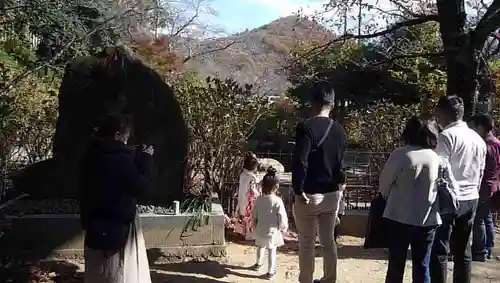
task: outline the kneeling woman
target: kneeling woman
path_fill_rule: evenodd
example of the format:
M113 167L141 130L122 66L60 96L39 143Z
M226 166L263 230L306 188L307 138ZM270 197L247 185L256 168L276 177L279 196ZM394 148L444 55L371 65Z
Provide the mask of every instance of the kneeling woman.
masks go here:
M84 159L83 180L80 205L82 226L85 231L85 266L84 283L151 283L148 260L146 254L145 244L136 210L136 198L149 188L152 163L153 148L145 146L136 151L126 146L131 130L130 122L120 117L108 117L100 126L89 147Z
M413 283L430 283L429 265L431 249L435 235L436 229L441 222L436 201L437 191L436 182L438 178L439 167L442 162L441 158L434 151L437 144L438 129L435 123L421 120L413 116L407 123L402 135L402 140L405 145L393 151L380 174L379 187L380 192L388 201L383 215L389 222L389 260L386 283L402 283L403 279L408 248L411 245Z

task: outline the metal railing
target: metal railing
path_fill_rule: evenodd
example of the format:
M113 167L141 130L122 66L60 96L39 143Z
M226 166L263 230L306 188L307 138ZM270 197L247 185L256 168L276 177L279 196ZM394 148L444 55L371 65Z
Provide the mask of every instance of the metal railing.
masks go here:
M344 192L346 205L346 210L365 210L369 209L371 201L378 190L378 176L379 172L389 155L388 153L381 153L362 151L349 151L345 153L344 162L344 166L346 170L347 184L346 191ZM220 195L222 204L225 211L228 215L233 215L236 209L238 184L236 181L226 183L222 193ZM284 165L285 171L292 166L292 154L284 152L279 153L265 152L256 153L259 158L272 158L277 160ZM290 181L288 180L280 183L280 194L289 213L291 213L292 205L293 190Z

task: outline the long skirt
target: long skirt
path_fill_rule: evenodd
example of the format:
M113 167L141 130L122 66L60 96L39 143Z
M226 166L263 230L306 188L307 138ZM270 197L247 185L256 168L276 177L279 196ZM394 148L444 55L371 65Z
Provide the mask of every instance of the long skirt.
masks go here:
M86 248L84 252L85 262L85 266L84 283L151 283L151 279L149 269L149 265L142 231L138 215L133 223L131 223L128 238L125 247L113 255L109 256L105 256L103 251Z

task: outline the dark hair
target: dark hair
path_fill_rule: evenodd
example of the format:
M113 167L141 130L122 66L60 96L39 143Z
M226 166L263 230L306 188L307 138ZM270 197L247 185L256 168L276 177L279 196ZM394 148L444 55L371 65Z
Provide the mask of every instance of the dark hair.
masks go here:
M437 145L438 127L434 121L425 121L416 116L412 116L408 121L401 135L401 139L405 144L413 146L417 146L430 149L435 149Z
M279 179L277 175L276 176L277 170L271 166L267 169L267 172L262 181L262 192L267 195L272 193L275 189L277 184L279 184Z
M334 88L331 82L324 80L312 79L299 86L300 91L309 97L311 103L317 105L322 106L332 105L335 101L335 95Z
M245 170L253 171L257 169L258 165L258 160L253 152L250 151L245 153L244 162L243 166Z
M130 133L132 130L132 124L129 118L125 116L111 115L105 118L99 125L97 128L96 135L102 138L113 138L116 132L126 133Z
M482 126L485 130L489 132L493 130L494 126L494 122L492 118L492 117L487 114L483 113L475 115L468 121L471 123L475 126Z
M464 103L462 98L456 95L449 95L447 96L441 97L438 102L436 108L444 112L448 117L454 121L457 121L463 119L464 113Z

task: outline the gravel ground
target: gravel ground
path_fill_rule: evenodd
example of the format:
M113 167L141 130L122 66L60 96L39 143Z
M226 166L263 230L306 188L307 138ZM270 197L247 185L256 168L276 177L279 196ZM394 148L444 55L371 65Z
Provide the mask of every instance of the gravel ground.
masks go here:
M251 283L266 282L259 273L247 269L255 261L255 250L252 246L234 243L228 243L228 256L223 260L210 260L202 261L186 260L179 262L156 262L150 266L153 283ZM386 254L383 250L363 250L362 245L363 239L350 237L344 237L340 240L343 246L339 249L338 278L338 283L383 283L387 267ZM16 271L8 273L11 280L0 275L0 282L33 282L83 283L82 273L83 267L81 258L77 260L67 260L40 262L36 264L32 264ZM281 283L297 283L298 268L296 250L297 246L295 242L291 242L278 252L278 269L274 282ZM485 263L473 263L473 283L487 283L500 282L500 260L496 259ZM317 256L315 277L320 277L322 270L322 259ZM410 283L411 265L409 261L406 267L404 283ZM500 241L497 241L496 255L500 255ZM450 262L450 271L453 266Z

